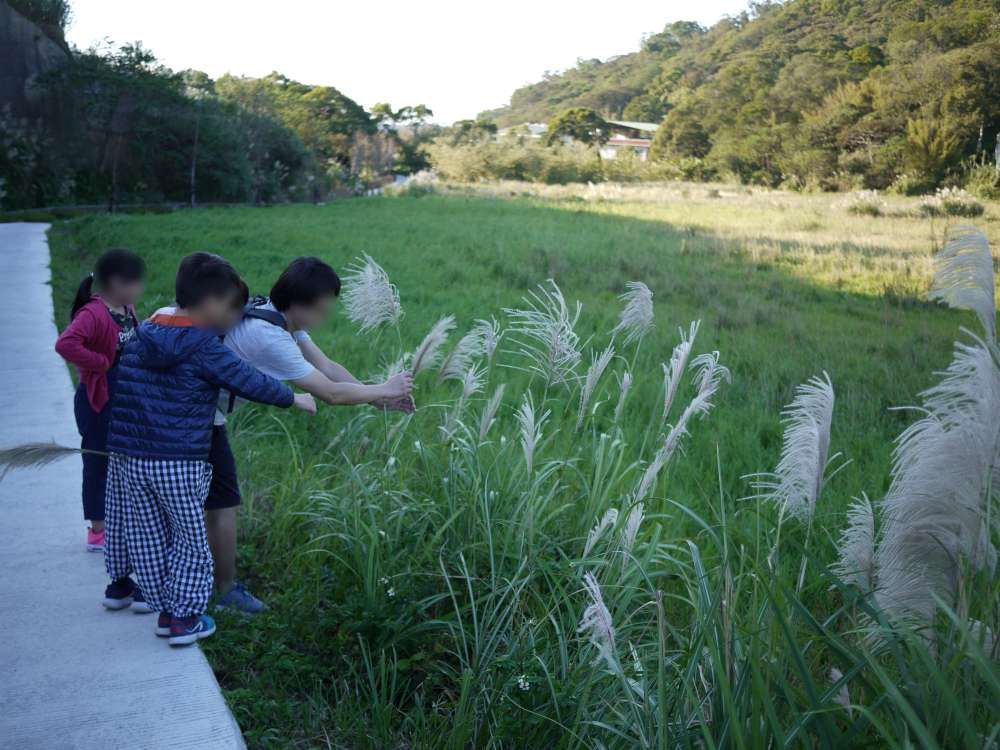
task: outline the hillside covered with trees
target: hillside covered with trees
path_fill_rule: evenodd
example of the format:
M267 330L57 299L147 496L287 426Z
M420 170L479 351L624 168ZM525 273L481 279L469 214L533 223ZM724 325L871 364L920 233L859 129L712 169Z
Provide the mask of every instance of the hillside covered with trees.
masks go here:
M15 0L7 6L66 50L64 62L23 83L29 94L19 103L0 107L0 208L14 209L67 204L107 204L110 209L129 203L272 202L282 200L318 200L335 190L361 188L390 171L416 171L426 166L418 140L434 131L422 125L433 113L423 105L396 109L381 103L369 111L334 87L302 84L275 72L259 79L225 75L216 80L197 70L172 71L140 43L81 50L67 48L62 31L71 14L65 0Z
M750 10L705 29L694 23L678 22L644 39L640 51L605 60L581 60L576 67L515 91L508 106L481 114L480 119L505 126L532 121L547 121L569 108L588 107L605 117L662 123L654 141L653 158L683 165L694 171L733 175L746 182L829 189L887 188L893 185L902 192L919 192L947 182L995 179L991 170L981 166L992 159L1000 122L1000 3L996 0L793 0L750 4Z

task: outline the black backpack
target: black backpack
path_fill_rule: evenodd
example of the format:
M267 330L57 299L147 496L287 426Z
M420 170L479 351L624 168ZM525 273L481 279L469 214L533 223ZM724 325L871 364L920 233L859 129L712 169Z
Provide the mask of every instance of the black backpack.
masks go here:
M256 295L248 301L244 308L243 313L243 318L254 318L263 320L280 328L287 331L287 322L284 315L274 310L263 309L263 306L269 302L269 298L262 295ZM236 395L230 391L226 413L227 414L231 413L235 407Z
M279 312L273 310L263 309L263 306L269 302L269 298L262 295L258 295L251 298L244 308L243 315L244 318L255 318L260 319L277 326L287 331L287 322L284 315Z

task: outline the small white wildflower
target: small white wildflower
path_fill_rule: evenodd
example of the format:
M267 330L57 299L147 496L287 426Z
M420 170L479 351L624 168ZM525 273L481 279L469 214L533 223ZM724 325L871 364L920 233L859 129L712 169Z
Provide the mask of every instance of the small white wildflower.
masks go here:
M390 456L387 462L387 468L391 468L396 464L396 460L395 456Z
M422 445L420 441L419 440L414 442L414 450L418 451L419 453L422 449Z
M388 588L386 592L386 596L389 598L394 598L395 596L395 592L394 588L390 587L391 588Z
M530 683L526 675L522 674L517 679L517 686L520 690L525 692L530 690Z
M379 580L380 583L384 586L388 586L388 585L390 581L388 577L384 576L382 576Z

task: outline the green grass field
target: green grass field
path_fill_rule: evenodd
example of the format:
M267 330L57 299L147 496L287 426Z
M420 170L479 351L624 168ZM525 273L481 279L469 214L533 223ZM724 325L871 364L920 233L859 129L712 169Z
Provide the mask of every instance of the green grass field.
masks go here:
M577 329L586 345L580 374L610 339L627 281L644 281L655 293L656 327L640 347L622 348L595 392L596 411L578 433L575 429L578 389L545 388L523 372L514 353L501 353L485 387L465 409L473 440L446 440L439 429L461 386L420 376L413 418L322 407L317 417L247 407L231 424L245 493L240 560L243 575L272 610L250 622L226 618L206 650L251 747L557 747L973 746L997 727L997 673L953 663L939 666L898 652L874 653L854 632L862 609L825 575L852 496L880 497L888 487L893 440L914 417L891 407L913 404L950 360L953 342L973 317L926 302L932 255L948 230L945 218L857 217L836 206L836 198L690 186L588 198L508 186L487 191L346 200L322 206L198 210L159 215L90 216L58 223L50 232L57 317L63 326L75 285L102 249L123 244L145 255L150 269L144 313L170 301L175 265L188 252L210 249L231 259L259 294L296 255L316 254L341 270L364 252L379 261L399 288L405 313L399 331L359 337L343 315L313 336L326 351L361 377L373 377L447 313L457 316L455 340L477 319L498 316L549 277L584 308ZM694 354L716 350L733 375L648 496L633 563L623 563L617 546L580 557L586 534L608 507L620 507L662 439L662 364L692 320L702 320ZM779 512L752 499L746 474L774 469L781 447L780 413L799 383L827 371L837 392L831 447L853 461L825 487L811 531L785 522L774 569L767 566ZM595 651L575 628L588 602L581 571L597 570L617 628L621 675L594 663ZM525 471L514 413L529 388L539 412L551 409L533 474ZM483 444L478 443L478 412L500 382L508 384L498 421ZM850 713L836 706L827 675L833 666L848 676L852 701L868 708ZM619 423L615 423L616 375L631 364L635 383ZM998 208L973 222L1000 241ZM997 613L987 598L971 607L995 627ZM694 392L685 381L669 422ZM796 587L803 554L810 573ZM897 648L927 655L910 642Z

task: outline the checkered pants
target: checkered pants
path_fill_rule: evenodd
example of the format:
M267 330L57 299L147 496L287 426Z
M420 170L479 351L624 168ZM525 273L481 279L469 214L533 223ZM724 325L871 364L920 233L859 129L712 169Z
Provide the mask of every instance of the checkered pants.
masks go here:
M204 613L212 590L213 566L204 523L204 506L211 480L211 467L207 462L190 460L155 460L113 455L109 462L108 486L106 508L106 569L113 580L128 574L129 565L134 569L141 589L148 603L156 610L170 612L179 618Z

